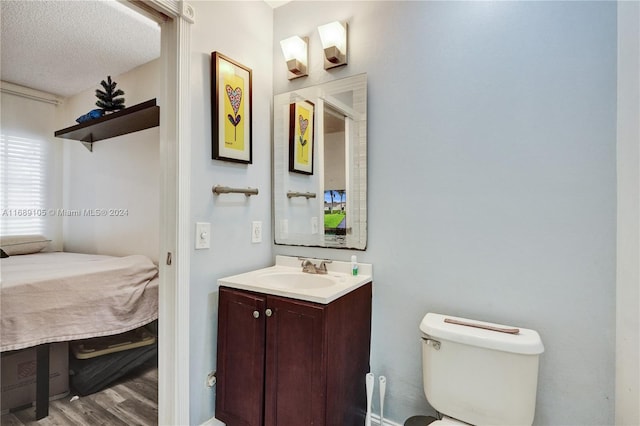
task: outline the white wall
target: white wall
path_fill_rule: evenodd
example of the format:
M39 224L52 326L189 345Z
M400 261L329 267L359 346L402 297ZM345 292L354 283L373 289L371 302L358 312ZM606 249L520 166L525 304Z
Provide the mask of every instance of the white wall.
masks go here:
M94 142L93 152L88 151L79 141L64 140L63 208L68 209L126 209L126 216L81 216L64 217L64 251L94 253L120 256L134 254L144 254L157 263L159 254L159 175L160 171L159 128L157 127L106 140ZM157 97L159 93L160 65L159 60L155 60L122 75L111 77L124 92L126 106L131 106ZM96 81L96 86L65 100L63 113L58 128L65 128L76 124L75 119L96 107L95 90L102 87Z
M618 2L618 141L617 145L618 171L618 218L616 310L616 398L615 415L616 425L636 425L640 424L640 276L640 131L640 50L640 2Z
M345 131L326 134L324 140L324 157L325 155L324 163L325 167L324 174L324 189L337 189L339 190L346 189L345 162L346 151L345 148Z
M274 11L274 93L363 72L368 72L369 238L366 252L358 252L358 260L374 264L372 372L388 376L385 416L401 424L410 415L433 413L423 394L418 322L430 311L537 329L546 347L541 360L535 424L602 425L614 422L616 191L616 2L339 2L292 2ZM349 65L332 71L323 70L317 26L336 19L349 20ZM288 82L278 41L293 34L310 36L310 77ZM350 251L275 246L275 253L349 259Z
M201 424L214 415L214 390L205 387L206 375L216 367L218 278L267 266L273 263L271 221L271 116L273 63L272 58L272 9L262 1L235 2L231 1L193 2L195 21L191 34L191 111L192 115L191 144L191 212L194 235L196 222L211 222L211 249L195 250L191 253L190 312L190 424ZM253 70L253 163L249 165L235 164L212 159L211 142L211 55L212 51L218 51ZM213 195L211 189L216 184L235 187L258 187L259 195L248 198L242 194ZM251 244L251 221L263 221L263 243Z

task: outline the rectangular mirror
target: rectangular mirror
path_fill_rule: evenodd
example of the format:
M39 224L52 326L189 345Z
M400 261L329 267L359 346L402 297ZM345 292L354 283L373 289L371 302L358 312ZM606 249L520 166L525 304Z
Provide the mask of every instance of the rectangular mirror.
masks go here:
M362 250L366 249L367 233L367 147L366 128L367 78L365 73L281 94L274 96L274 225L275 244L357 249Z

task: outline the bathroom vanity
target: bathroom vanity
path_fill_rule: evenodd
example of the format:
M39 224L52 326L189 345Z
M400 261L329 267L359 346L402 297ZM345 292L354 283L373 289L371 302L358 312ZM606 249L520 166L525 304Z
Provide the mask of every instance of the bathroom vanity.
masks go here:
M243 425L252 426L363 425L366 411L365 375L369 370L372 283L370 274L354 277L336 271L340 265L329 265L328 275L301 274L297 258L297 268L276 266L220 280L217 360L216 417L230 426ZM261 291L243 288L248 281L258 286L262 275L274 280L270 285L276 285L277 277L284 277L286 289L265 286ZM314 280L324 288L324 299L317 295L319 289L314 287ZM327 296L332 286L336 296ZM298 290L294 285L297 280L303 288ZM367 270L366 264L361 269Z

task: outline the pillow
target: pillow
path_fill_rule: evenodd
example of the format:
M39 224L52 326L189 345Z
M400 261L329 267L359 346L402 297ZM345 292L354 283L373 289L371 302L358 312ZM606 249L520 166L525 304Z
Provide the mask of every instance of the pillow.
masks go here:
M14 236L4 236L0 237L0 248L9 256L24 254L30 254L39 252L45 248L51 240L46 239L43 235L16 235Z

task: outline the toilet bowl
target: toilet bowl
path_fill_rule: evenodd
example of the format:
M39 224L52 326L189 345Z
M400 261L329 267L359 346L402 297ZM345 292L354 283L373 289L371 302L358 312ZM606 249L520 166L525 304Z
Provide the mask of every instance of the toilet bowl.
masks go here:
M423 384L426 397L431 406L445 417L431 424L436 426L453 425L532 425L534 416L537 387L539 358L544 349L540 336L533 330L433 313L427 313L420 324L422 335Z

